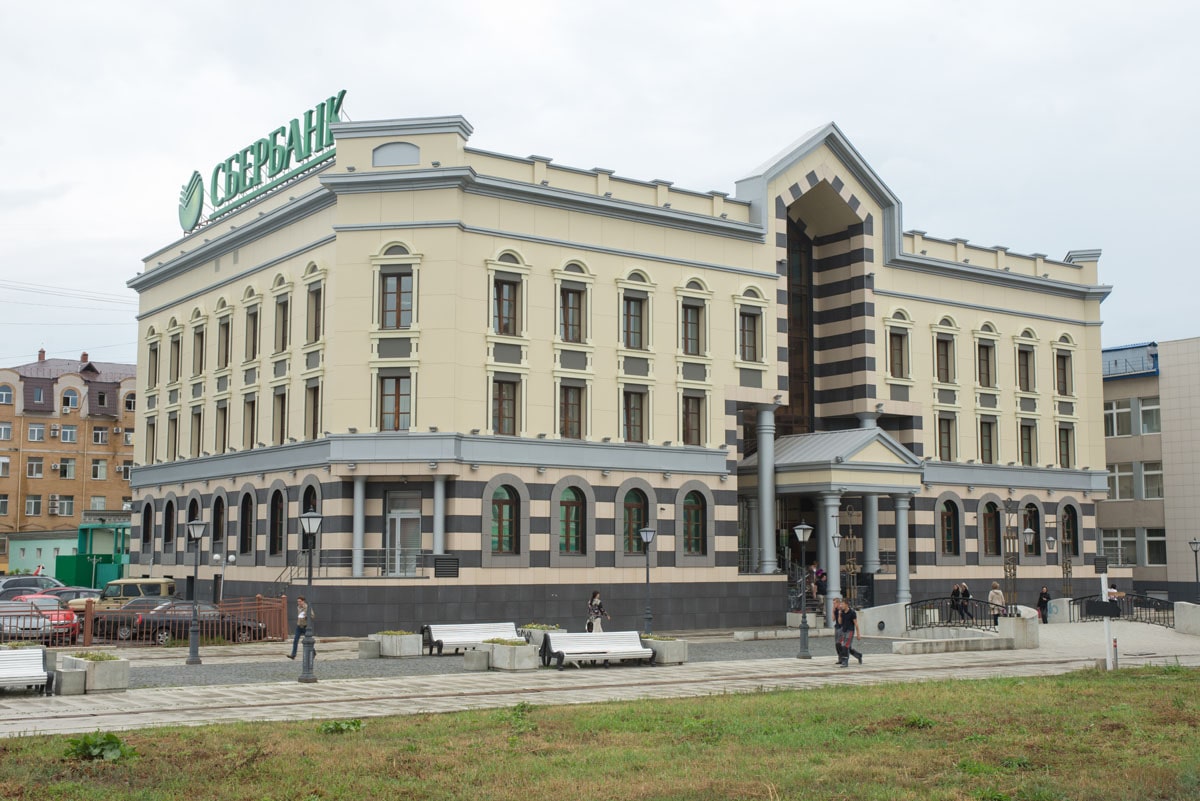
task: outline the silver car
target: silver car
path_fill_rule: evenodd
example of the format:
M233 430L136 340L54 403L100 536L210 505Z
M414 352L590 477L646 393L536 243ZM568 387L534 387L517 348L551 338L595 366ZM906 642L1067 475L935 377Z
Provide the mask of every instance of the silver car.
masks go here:
M52 623L33 604L25 602L0 601L0 642L25 640L40 641L49 641L54 633Z

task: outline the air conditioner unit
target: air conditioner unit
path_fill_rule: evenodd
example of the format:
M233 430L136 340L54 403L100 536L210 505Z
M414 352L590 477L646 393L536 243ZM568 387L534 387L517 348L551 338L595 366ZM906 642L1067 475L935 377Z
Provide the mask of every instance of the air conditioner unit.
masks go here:
M122 434L124 430L123 428L118 426L119 427L114 427L113 432L116 434Z
M59 501L60 497L58 494L49 494L49 501L52 503L56 503Z
M58 463L52 463L50 467L52 471L58 471L60 468L60 464Z
M48 505L48 515L59 515L59 506L57 502L50 502Z
M49 434L51 438L58 438L60 430L60 426L56 424L51 424Z

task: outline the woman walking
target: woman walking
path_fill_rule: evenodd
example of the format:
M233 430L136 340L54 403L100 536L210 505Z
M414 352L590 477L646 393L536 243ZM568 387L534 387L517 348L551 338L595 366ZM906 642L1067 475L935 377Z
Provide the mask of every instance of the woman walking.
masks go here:
M599 591L594 591L588 603L586 631L591 632L602 632L602 618L611 619L604 609L603 604L601 600Z
M991 606L993 614L993 625L998 627L998 619L1001 614L1006 614L1006 606L1004 593L1001 591L999 583L994 581L991 589L988 595L988 601Z

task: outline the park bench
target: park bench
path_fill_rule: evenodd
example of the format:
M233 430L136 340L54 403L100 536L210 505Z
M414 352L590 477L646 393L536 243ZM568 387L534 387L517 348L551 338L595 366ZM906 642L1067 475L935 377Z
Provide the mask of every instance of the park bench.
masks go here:
M511 622L486 623L432 624L422 626L423 647L428 648L428 652L432 656L435 646L439 655L443 654L443 649L453 649L456 654L460 650L469 650L478 649L484 641L492 639L525 639L518 635L515 624Z
M543 664L548 665L551 660L557 660L558 670L564 669L564 662L570 662L579 668L582 661L603 661L606 668L610 661L621 661L629 659L653 661L654 651L642 645L639 633L635 631L578 633L548 632L543 641L542 652Z
M39 688L43 694L48 694L51 689L52 675L45 670L42 648L24 648L10 649L0 649L0 687L8 687Z

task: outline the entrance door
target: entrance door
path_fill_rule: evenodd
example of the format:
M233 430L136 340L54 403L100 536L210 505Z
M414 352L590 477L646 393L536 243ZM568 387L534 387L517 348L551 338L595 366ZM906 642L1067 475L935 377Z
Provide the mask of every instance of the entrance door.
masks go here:
M419 493L388 493L388 511L384 547L384 574L391 576L417 576L420 559L422 538L421 525L421 499Z

